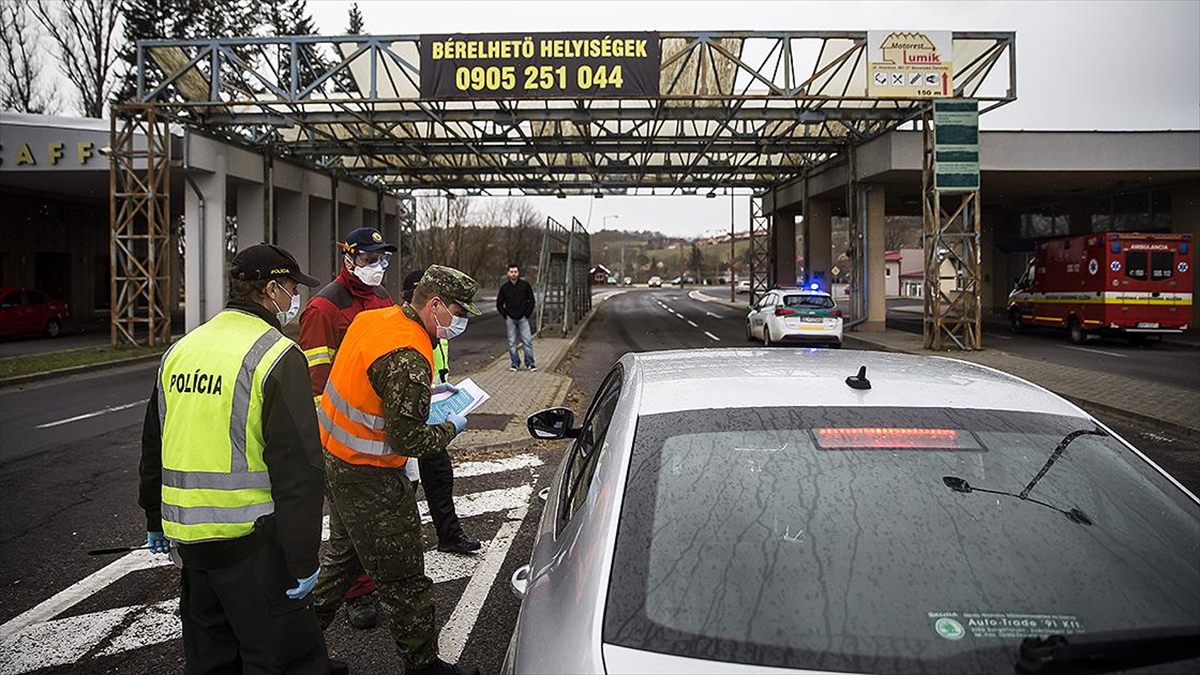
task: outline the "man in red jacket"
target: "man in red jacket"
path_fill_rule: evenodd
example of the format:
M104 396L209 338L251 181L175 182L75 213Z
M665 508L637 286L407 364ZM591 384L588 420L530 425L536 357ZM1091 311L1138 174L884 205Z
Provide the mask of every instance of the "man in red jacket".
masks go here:
M300 335L299 344L307 359L313 399L319 404L338 348L352 320L361 311L392 306L394 302L380 284L396 246L385 242L377 228L361 227L351 231L340 245L343 252L343 266L337 277L311 298L300 318ZM364 572L346 594L346 605L351 624L356 628L367 629L377 625L378 615L372 596L376 586Z

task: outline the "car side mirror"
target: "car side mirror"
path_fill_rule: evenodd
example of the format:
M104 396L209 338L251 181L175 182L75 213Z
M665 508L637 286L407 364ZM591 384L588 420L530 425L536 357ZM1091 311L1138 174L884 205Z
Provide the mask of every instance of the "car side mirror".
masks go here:
M580 429L573 427L574 419L574 413L567 407L556 407L539 411L527 417L527 427L531 436L536 439L550 439L573 438L578 437Z

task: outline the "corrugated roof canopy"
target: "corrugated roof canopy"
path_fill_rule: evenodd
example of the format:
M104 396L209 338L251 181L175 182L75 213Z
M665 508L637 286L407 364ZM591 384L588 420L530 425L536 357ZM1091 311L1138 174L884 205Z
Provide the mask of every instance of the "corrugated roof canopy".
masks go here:
M803 170L916 117L928 100L869 97L866 32L666 32L655 35L660 49L657 95L625 98L527 98L456 100L421 98L421 36L293 37L141 42L141 102L153 103L176 119L286 155L403 190L428 189L479 191L512 188L531 194L623 193L650 187L687 192L727 187L762 187L798 176ZM953 84L955 96L980 99L982 112L1015 99L1015 36L1011 33L957 33L953 34Z

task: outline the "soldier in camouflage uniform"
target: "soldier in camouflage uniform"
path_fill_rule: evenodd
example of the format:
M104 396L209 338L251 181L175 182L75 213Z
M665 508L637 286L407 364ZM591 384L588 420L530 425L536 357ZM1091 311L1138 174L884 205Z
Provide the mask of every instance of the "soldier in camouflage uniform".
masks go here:
M352 581L365 570L375 581L381 608L409 674L446 673L478 673L477 669L445 664L438 657L431 579L425 574L420 521L412 488L402 465L386 466L357 463L368 456L349 452L352 462L342 459L348 453L337 442L336 420L339 382L353 383L353 373L338 371L366 361L346 351L366 342L355 337L356 329L369 325L384 313L398 311L395 307L361 312L351 325L330 376L320 413L325 450L326 484L330 515L330 537L315 592L315 610L324 627L329 625ZM403 344L375 359L367 369L368 384L382 402L382 425L387 447L383 460L400 461L399 455L418 458L443 451L467 423L464 417L453 415L439 425L427 425L431 393L431 363L420 350ZM413 299L398 310L421 328L431 354L433 340L454 337L465 329L467 314L480 314L473 303L478 284L456 269L434 265L427 270L414 292ZM411 329L413 325L393 315L390 320ZM375 342L371 354L381 349Z

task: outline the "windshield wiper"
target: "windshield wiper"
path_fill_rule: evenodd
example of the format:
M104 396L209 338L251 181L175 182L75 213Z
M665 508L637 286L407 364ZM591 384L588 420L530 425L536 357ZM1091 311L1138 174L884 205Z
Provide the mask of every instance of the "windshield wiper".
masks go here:
M972 485L965 479L955 476L944 476L942 480L945 486L956 492L965 493L979 492L1007 496L1042 506L1061 513L1071 521L1081 525L1090 526L1094 523L1087 514L1077 507L1069 509L1062 509L1043 501L1025 495L1005 491L982 488Z
M1200 626L1162 627L1039 637L1025 637L1020 645L1016 670L1023 673L1044 671L1082 671L1093 672L1123 668L1130 668L1177 661L1200 657Z

